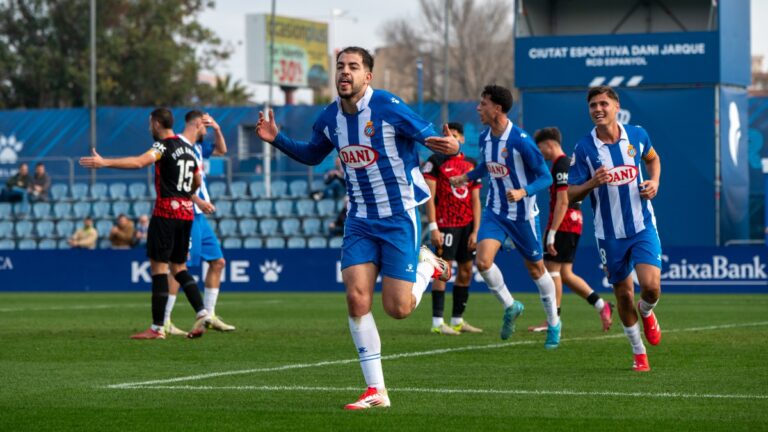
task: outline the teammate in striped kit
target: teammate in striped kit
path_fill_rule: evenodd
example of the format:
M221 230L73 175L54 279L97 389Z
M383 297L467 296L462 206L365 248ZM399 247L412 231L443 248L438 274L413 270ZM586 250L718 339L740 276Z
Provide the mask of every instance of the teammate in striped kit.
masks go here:
M645 347L641 338L638 323L638 309L642 320L646 339L653 346L661 341L661 331L653 310L660 296L661 247L651 201L658 192L661 165L647 132L641 127L621 124L615 119L620 107L618 94L607 85L590 88L587 97L590 117L596 127L576 144L569 172L569 201L582 201L588 194L594 213L595 232L600 256L617 300L618 312L633 350L634 358L633 371L650 371ZM631 273L635 269L641 290L641 297L636 310L634 302L634 285ZM650 179L645 180L639 165L642 159Z
M514 333L516 320L524 309L523 303L514 300L504 282L503 275L493 260L507 237L511 238L524 261L525 266L538 289L547 318L548 327L545 348L552 349L559 347L561 324L556 310L555 283L543 264L543 255L535 194L552 184L552 177L541 153L529 135L510 121L507 114L512 105L512 95L509 89L494 85L484 87L477 110L482 123L489 127L480 134L480 148L483 161L476 169L466 174L450 178L454 187L461 187L469 181L478 179L488 174L490 178L485 210L482 217L478 238L476 265L487 285L504 307L501 338L506 340Z
M215 207L212 203L206 186L205 172L201 169L202 182L196 193L192 197L195 212L190 241L188 266L200 266L204 259L209 265L205 276L203 302L206 309L210 314L210 321L206 323L206 327L221 331L234 331L235 327L224 322L215 313L215 309L219 292L221 278L225 263L220 243L207 220L206 214L211 214L215 212ZM226 142L218 124L211 116L198 110L191 110L185 116L185 129L195 127L194 123L199 119L206 128L210 127L214 134L214 143L200 140L192 145L199 166L203 167L203 161L213 155L224 155L227 151ZM169 296L165 311L164 320L165 331L167 335L187 336L187 333L177 328L171 321L171 317L179 287L175 280L171 278L169 282Z
M371 311L375 282L378 275L382 275L382 301L385 311L397 320L407 317L417 306L431 278L450 279L450 267L426 248L419 249L421 235L418 209L429 197L429 190L420 171L416 144L421 142L434 151L446 154L457 154L461 148L446 126L442 137L438 136L431 124L417 115L397 97L388 92L371 88L373 58L364 48L348 47L338 53L336 67L336 84L339 98L325 108L315 123L309 142L297 142L279 133L271 111L268 120L261 111L255 132L263 140L269 142L297 161L311 165L319 164L335 147L342 161L349 199L341 259L342 277L345 285L350 328L368 388L356 402L346 405L345 409L363 409L389 406L390 402L384 383L381 361L381 342Z

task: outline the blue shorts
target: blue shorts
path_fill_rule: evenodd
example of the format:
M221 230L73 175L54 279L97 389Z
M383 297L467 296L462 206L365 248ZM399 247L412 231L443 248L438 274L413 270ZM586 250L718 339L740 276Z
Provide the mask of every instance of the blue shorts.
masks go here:
M223 255L220 243L207 220L206 215L202 214L195 214L190 240L189 257L187 264L190 267L197 267L201 265L201 261L211 261L223 258Z
M415 282L420 244L419 240L421 235L420 218L418 210L414 208L405 212L382 219L369 219L353 217L348 217L345 224L341 263L342 270L351 266L371 262L378 266L380 275L410 282Z
M655 266L661 269L661 246L659 237L655 227L651 226L629 238L604 240L597 239L600 257L608 276L609 283L614 284L627 278L633 270L636 264L646 264Z
M478 243L485 239L493 239L498 241L503 245L506 239L510 238L523 258L531 262L536 262L543 259L543 252L541 244L539 218L536 216L530 219L521 221L513 221L498 215L485 208L482 215L481 224L478 233L477 239Z

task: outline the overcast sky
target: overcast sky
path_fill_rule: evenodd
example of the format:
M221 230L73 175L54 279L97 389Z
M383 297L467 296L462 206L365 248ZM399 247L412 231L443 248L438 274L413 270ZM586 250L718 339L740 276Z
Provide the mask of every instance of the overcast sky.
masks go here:
M331 32L336 47L356 45L372 50L383 45L383 40L380 36L381 28L386 21L401 17L411 17L415 19L419 16L419 3L415 0L278 0L276 14L319 21L331 22L334 8L342 15L333 21ZM230 73L234 78L246 83L246 66L244 39L245 31L245 15L250 14L270 13L271 0L217 0L216 8L200 15L200 22L212 29L224 40L233 44L236 48L232 58L220 67L219 73ZM768 0L751 0L751 45L753 54L765 55L764 68L768 68ZM259 101L266 99L266 86L252 86ZM298 102L307 102L311 101L311 91L298 91ZM275 91L276 104L282 104L281 92Z

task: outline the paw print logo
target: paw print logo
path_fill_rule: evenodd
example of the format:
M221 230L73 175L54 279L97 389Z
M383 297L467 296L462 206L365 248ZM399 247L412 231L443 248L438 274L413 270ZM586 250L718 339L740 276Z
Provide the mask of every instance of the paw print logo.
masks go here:
M264 282L273 283L279 281L279 274L282 272L283 266L278 264L277 260L271 261L268 260L258 267L263 275Z
M17 140L14 134L9 137L0 134L0 163L7 164L15 164L18 159L18 153L23 149L23 142Z

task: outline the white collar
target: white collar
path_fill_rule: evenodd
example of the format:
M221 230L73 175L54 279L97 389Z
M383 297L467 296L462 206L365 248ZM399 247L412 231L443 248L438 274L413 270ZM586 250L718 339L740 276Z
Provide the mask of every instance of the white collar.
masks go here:
M510 134L513 127L513 123L511 119L507 119L508 121L507 125L504 131L499 138L499 141L506 141L508 138ZM489 127L489 132L486 138L486 142L490 142L492 139L492 128Z
M363 111L364 109L368 107L371 98L373 93L373 88L369 85L366 89L365 93L361 99L357 101L356 105L357 107L358 113ZM338 95L336 99L339 110L343 112L341 104L341 99Z
M612 143L605 143L600 140L597 136L596 127L593 127L591 133L595 146L599 148L604 145L609 144L614 144ZM624 127L621 123L617 123L620 130L620 134L619 141L625 140L629 142L627 133Z

